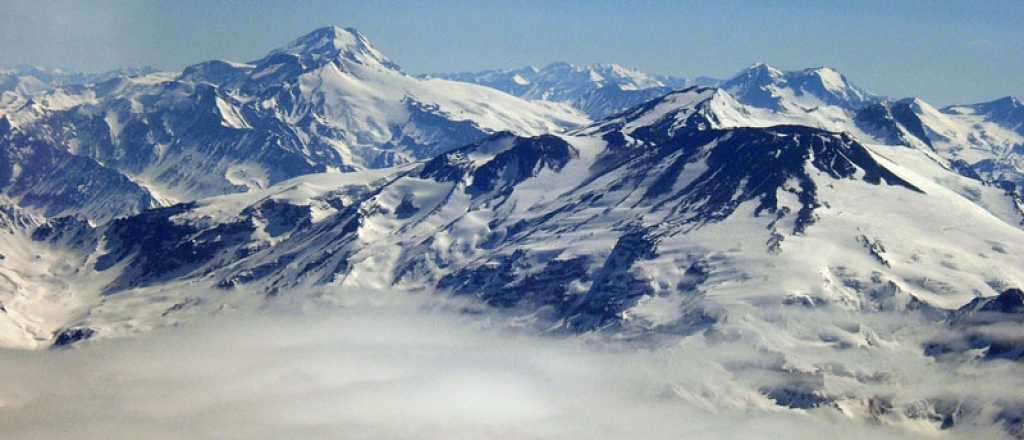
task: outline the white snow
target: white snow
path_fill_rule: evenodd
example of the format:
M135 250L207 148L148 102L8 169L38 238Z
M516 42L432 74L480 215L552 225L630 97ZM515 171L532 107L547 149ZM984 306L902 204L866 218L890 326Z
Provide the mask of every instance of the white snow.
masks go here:
M216 105L222 116L222 124L227 127L243 129L248 128L252 128L244 118L236 107L229 104L220 97L215 98Z
M829 68L819 68L816 72L821 79L825 87L834 93L841 94L845 93L847 87L846 83L840 74L836 70Z
M522 85L529 85L530 81L525 78L521 75L519 74L515 74L512 79L512 80L515 84Z

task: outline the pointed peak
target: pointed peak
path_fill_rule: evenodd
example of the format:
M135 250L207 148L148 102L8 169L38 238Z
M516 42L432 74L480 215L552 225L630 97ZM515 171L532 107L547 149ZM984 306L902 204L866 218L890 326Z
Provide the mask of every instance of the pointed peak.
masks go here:
M918 97L907 97L894 102L897 104L902 104L910 106L913 110L919 113L923 112L927 112L931 113L938 112L938 110L930 104L922 99Z
M781 74L782 70L775 67L769 64L762 62L755 62L744 71L763 72L776 73Z
M354 28L345 28L338 26L329 26L316 29L294 40L289 44L288 48L300 48L308 50L314 50L326 47L333 49L342 49L352 47L358 45L361 41L368 43L362 35Z
M845 83L847 82L846 77L843 73L834 68L826 66L819 66L804 69L798 72L801 74L806 75L813 75L825 81L840 82Z
M714 113L723 108L732 108L740 106L726 91L715 87L692 86L684 89L674 91L656 99L636 107L620 115L610 118L610 120L625 120L627 131L645 126L658 124L667 118L676 121L671 124L672 130L687 124L690 116L702 111ZM720 121L715 121L715 126Z
M757 83L769 83L783 78L785 74L783 71L763 62L756 62L738 73L726 82L748 82L753 81Z
M843 95L852 94L865 96L856 97L862 100L868 98L869 92L863 91L851 84L844 74L834 68L825 66L807 68L792 76L803 76L811 78L818 82L829 92Z
M722 83L722 87L744 104L779 111L796 111L800 108L814 108L824 104L855 110L867 104L880 101L880 97L851 83L842 73L832 67L822 66L789 71L783 71L763 63L756 63L734 77ZM788 89L793 91L788 98L772 89Z
M353 28L346 28L338 26L328 26L319 28L292 41L285 47L272 51L270 55L287 54L296 55L306 63L321 64L340 59L366 65L379 65L396 70L399 68L371 45L369 40Z

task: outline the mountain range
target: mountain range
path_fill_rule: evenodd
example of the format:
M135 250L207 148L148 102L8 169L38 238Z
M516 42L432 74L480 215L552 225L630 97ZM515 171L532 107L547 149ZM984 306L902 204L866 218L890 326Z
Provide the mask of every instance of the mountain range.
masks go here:
M569 65L415 77L405 73L354 29L330 27L314 31L252 62L206 61L177 72L139 72L34 90L10 88L0 125L0 342L13 347L64 347L186 323L199 316L360 289L392 289L469 298L516 324L554 335L603 334L647 342L669 334L709 345L743 343L772 356L772 363L724 365L733 374L767 374L780 380L756 391L783 409L831 408L847 416L938 432L985 418L1022 433L1021 402L960 399L939 394L913 399L871 393L890 380L882 363L841 364L853 352L870 360L902 355L917 363L953 368L968 364L1022 360L1020 287L1024 281L1024 108L1015 98L938 109L917 98L893 99L872 94L829 67L785 71L758 63L721 82L648 75L615 65Z
M2 123L3 153L18 172L7 171L0 180L8 197L48 215L81 214L99 221L146 208L267 186L300 175L331 170L347 171L391 166L425 158L502 130L531 135L581 125L587 119L565 106L531 103L484 87L443 80L420 80L404 73L354 30L331 27L314 31L250 63L210 61L190 66L179 72L117 77L94 84L63 86L27 98L7 110ZM19 151L44 151L50 162L73 162L113 187L121 188L118 198L134 200L132 204L98 212L80 201L79 185L56 188L47 175L54 168Z
M485 85L525 99L566 103L596 120L627 109L690 84L685 78L649 74L615 64L575 65L561 62L550 64L541 68L530 66L524 68L473 72L429 74L423 77L436 77Z

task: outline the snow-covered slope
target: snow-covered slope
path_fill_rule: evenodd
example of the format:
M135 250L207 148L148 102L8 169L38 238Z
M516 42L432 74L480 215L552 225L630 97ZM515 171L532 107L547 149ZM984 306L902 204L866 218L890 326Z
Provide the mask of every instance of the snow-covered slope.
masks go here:
M99 222L106 221L120 215L135 213L161 205L160 201L144 188L126 176L101 164L90 158L75 155L50 141L21 133L11 127L7 119L0 117L0 191L9 203L48 217L80 215Z
M685 78L657 75L651 75L615 64L576 65L560 62L539 68L532 66L522 68L476 72L444 73L427 75L427 77L436 77L485 85L525 99L556 102L569 104L596 120L621 111L687 85Z
M16 101L5 117L17 132L59 148L72 155L88 159L135 182L157 200L178 201L262 188L295 176L331 170L346 171L390 166L428 157L503 130L531 136L580 125L588 120L564 106L533 103L481 86L443 80L421 80L405 74L355 30L329 27L314 31L251 63L212 61L188 67L179 75L156 74L114 78L98 84L66 86ZM24 149L25 145L8 140L5 148Z
M974 169L984 177L994 181L1004 181L1019 186L1024 184L1024 106L1016 98L1006 97L993 101L979 104L951 106L936 112L921 102L918 107L934 145L943 150L949 155L961 158L973 164Z

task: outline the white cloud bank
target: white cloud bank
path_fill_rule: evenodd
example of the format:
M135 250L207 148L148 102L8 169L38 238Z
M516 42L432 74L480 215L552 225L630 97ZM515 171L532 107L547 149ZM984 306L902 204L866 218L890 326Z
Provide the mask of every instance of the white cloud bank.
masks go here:
M327 312L270 312L248 317L224 317L132 338L91 342L73 350L41 352L0 350L0 430L3 438L169 439L338 438L346 439L613 438L673 439L744 438L845 439L914 438L918 433L871 425L825 409L806 412L778 409L720 367L723 357L744 358L743 351L707 353L681 348L614 348L577 338L553 339L495 327L480 318L400 304L352 304ZM997 435L995 429L980 435Z

